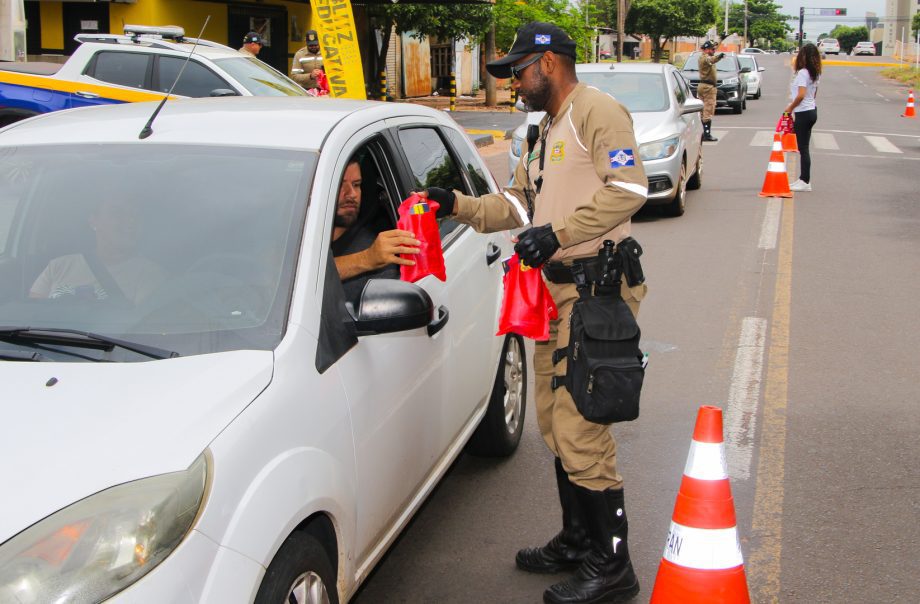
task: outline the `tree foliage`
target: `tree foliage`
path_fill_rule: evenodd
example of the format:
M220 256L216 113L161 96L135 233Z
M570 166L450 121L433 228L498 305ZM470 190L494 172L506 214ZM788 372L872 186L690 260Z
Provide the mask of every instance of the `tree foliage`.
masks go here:
M920 12L918 12L913 15L911 27L913 34L916 35L920 30Z
M702 36L716 21L717 0L634 0L627 15L626 30L636 35L643 34L648 35L652 42L654 56L658 56L661 48L667 41L679 36Z
M867 27L863 26L853 27L838 25L830 32L829 37L837 39L840 45L841 51L846 54L850 53L857 42L869 40L869 33Z
M540 21L552 23L564 30L576 42L580 61L587 61L586 50L594 33L594 28L602 24L604 13L603 9L604 3L611 0L599 0L595 2L582 2L578 7L566 0L496 0L493 11L496 34L496 47L503 52L507 52L511 47L517 30L521 25L533 21ZM586 26L585 9L589 13Z
M793 17L779 13L780 6L771 0L748 0L747 8L748 37L754 45L770 48L774 48L785 45L783 43L792 30L787 21ZM730 7L729 16L729 31L743 34L745 19L744 4L734 4Z

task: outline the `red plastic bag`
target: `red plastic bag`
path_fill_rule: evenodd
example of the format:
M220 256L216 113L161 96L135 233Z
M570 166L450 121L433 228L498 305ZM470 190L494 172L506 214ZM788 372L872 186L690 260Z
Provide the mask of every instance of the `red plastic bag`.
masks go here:
M401 257L415 261L415 266L400 265L401 280L415 282L430 274L442 281L446 281L446 272L438 224L436 218L436 212L439 207L439 203L429 200L424 200L415 193L402 202L398 210L397 228L404 230L411 231L420 242L420 249L418 254L402 254Z
M497 335L513 332L532 339L544 341L549 339L549 321L558 318L558 310L538 268L532 268L519 262L518 256L514 253L507 262L508 269L503 278L504 290Z
M794 132L794 121L791 115L787 113L783 113L777 124L776 131L782 134L788 134Z

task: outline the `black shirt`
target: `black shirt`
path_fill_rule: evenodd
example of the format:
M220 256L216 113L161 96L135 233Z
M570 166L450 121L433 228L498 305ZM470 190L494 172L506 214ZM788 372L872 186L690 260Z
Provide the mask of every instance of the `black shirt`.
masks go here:
M332 242L331 249L335 258L363 251L369 248L374 242L377 236L377 231L365 226L347 230L339 239ZM381 278L400 279L400 271L398 265L390 264L382 268L360 274L343 281L346 299L354 304L356 308L365 284L368 279L375 278Z

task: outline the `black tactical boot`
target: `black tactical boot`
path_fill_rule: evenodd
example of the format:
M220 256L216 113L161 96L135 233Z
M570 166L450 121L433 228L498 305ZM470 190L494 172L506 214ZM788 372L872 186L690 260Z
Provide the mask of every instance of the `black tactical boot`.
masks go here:
M711 121L703 122L704 131L702 137L702 141L707 142L715 142L719 140L719 139L711 135Z
M630 561L627 540L628 522L625 514L623 490L593 491L575 486L589 524L590 538L595 545L573 577L550 587L544 593L544 603L549 604L576 604L622 602L629 600L639 592L639 584Z
M563 516L563 529L543 547L521 549L516 556L516 564L520 569L535 573L556 573L577 568L587 555L591 548L583 511L576 495L576 487L570 482L559 458L556 458L555 465L557 485Z

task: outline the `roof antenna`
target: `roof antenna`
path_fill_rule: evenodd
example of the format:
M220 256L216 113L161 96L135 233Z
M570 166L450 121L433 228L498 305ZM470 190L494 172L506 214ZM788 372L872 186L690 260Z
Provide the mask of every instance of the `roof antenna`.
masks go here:
M139 139L143 140L150 136L153 132L152 128L152 124L162 108L165 104L182 75L186 66L191 58L206 27L210 19L210 15L208 15L194 44L171 87L162 100L155 109L153 113L139 135Z

